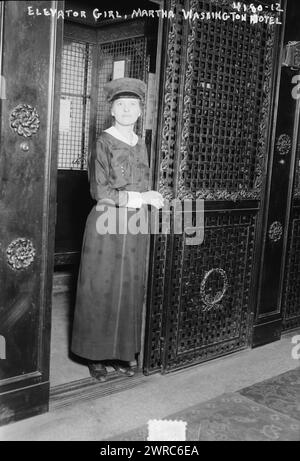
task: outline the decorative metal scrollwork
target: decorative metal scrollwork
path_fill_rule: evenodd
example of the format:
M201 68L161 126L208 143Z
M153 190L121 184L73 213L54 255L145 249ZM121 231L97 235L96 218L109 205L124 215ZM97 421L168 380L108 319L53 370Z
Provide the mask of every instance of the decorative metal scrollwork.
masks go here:
M176 146L176 137L175 132L177 124L178 115L179 93L178 83L180 79L181 66L182 62L182 52L183 22L180 23L178 15L176 20L170 22L170 30L168 36L166 73L165 82L165 89L162 136L161 147L160 171L159 192L167 199L171 200L174 196L173 188L175 180L174 169L174 161ZM184 6L184 2L177 0L171 0L170 5L170 10L175 12L179 10L181 5Z
M269 238L269 239L274 242L276 242L280 240L282 236L283 230L282 224L280 222L276 221L270 225L268 232Z
M292 145L292 141L289 135L285 134L281 134L278 138L276 144L277 151L278 151L280 155L286 155L288 154L290 150Z
M40 121L39 116L37 110L33 107L27 104L20 104L15 107L10 116L10 126L17 134L26 138L31 136L37 133L40 125Z
M206 272L201 283L200 288L200 296L205 306L202 310L207 311L211 310L213 307L218 308L220 307L219 303L224 296L227 290L229 285L228 280L226 273L223 269L219 268L214 268ZM222 290L218 291L214 296L207 294L205 290L207 281L212 274L216 274L220 275L223 281L223 286Z
M11 242L6 251L7 259L8 264L15 270L20 270L25 269L31 265L34 260L36 252L32 242L25 238L18 238Z

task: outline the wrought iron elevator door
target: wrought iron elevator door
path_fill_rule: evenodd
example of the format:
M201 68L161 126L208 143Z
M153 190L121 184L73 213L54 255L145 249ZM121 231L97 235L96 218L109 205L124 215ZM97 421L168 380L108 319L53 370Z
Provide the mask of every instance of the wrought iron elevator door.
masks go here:
M205 199L205 222L204 243L189 246L185 235L153 235L150 260L148 311L144 370L146 374L161 370L165 372L217 357L249 346L255 300L256 271L259 261L261 220L269 154L281 27L262 23L254 25L247 21L200 19L196 12L224 13L232 10L232 2L224 0L183 1L169 1L165 7L175 13L169 22L166 34L168 41L164 59L163 105L160 115L161 135L157 145L159 155L157 188L168 199L190 200ZM184 16L183 10L193 12L189 21ZM267 12L268 17L275 13Z

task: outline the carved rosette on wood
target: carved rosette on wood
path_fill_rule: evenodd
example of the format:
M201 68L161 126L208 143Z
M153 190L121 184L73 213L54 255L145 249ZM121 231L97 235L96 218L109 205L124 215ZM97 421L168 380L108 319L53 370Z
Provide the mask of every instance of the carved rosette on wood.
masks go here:
M290 136L286 134L281 134L278 138L276 144L276 148L279 154L284 156L288 154L290 150L292 145L292 141Z
M38 132L40 124L39 116L37 110L33 107L27 104L20 104L14 108L10 116L10 125L14 132L21 136L26 138L30 137Z
M34 260L36 253L35 249L32 242L28 239L24 238L17 238L8 245L6 252L7 261L10 267L15 270L20 270L28 268Z
M208 311L213 308L217 309L221 308L220 303L224 296L229 286L226 272L220 268L213 268L205 273L200 285L200 297L204 305L201 311ZM206 285L209 278L213 275L219 275L222 279L223 285L222 290L217 291L214 296L206 293Z
M269 239L274 242L278 242L281 238L282 237L283 229L282 224L278 221L274 221L270 226L268 232Z

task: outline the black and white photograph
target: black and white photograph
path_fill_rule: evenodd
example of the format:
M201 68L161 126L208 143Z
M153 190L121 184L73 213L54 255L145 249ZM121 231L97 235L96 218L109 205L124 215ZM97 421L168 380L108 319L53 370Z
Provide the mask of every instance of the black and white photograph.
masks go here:
M236 441L300 441L300 0L125 0L60 0L56 1L0 1L0 442L96 442L93 454L134 458L139 455L201 456L203 442Z

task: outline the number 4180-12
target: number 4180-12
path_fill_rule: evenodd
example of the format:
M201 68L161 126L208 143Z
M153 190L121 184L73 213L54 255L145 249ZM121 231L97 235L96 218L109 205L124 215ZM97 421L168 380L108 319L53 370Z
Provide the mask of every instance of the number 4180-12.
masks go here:
M249 4L245 4L241 2L233 2L233 9L237 10L239 12L246 12L257 13L269 10L271 11L282 12L281 5L280 3L275 3L267 6L259 5L254 5L253 3Z

